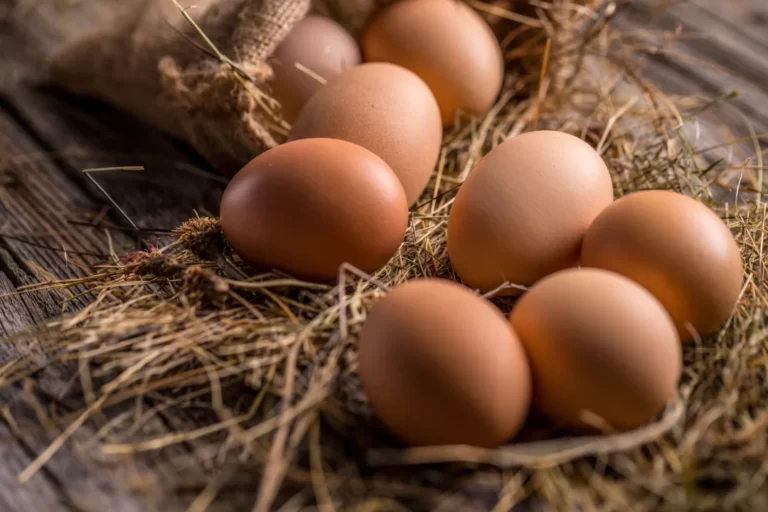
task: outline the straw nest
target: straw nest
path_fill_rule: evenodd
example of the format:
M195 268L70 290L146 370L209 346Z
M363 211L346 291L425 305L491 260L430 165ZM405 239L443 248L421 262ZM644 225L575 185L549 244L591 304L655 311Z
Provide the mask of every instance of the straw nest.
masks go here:
M0 368L0 388L25 379L50 364L68 362L82 398L79 410L45 420L60 435L21 477L24 481L40 469L81 424L110 409L123 412L102 427L83 454L98 459L136 457L155 451L172 460L181 444L210 479L190 482L194 511L233 493L246 493L256 510L307 508L365 510L505 510L524 501L544 503L557 510L647 510L764 509L768 415L766 368L765 205L761 201L762 183L748 174L732 184L726 166L708 158L708 149L692 147L685 134L687 124L717 100L667 97L640 77L635 58L648 49L632 35L613 28L614 2L603 3L596 11L569 2L537 2L536 19L519 19L496 5L474 4L510 22L503 37L510 66L502 95L488 116L446 134L438 169L420 204L412 209L406 241L388 266L372 276L350 267L340 269L337 286L304 283L280 274L254 275L229 249L215 218L194 218L181 226L167 245L125 255L119 264L100 266L81 279L29 286L24 292L88 290L95 298L91 306L20 336L37 342L39 349ZM736 313L720 332L684 347L685 369L678 402L670 405L657 422L635 432L586 438L555 437L543 426L533 426L523 442L496 450L455 447L403 449L377 424L360 389L356 373L356 341L368 308L393 286L424 275L455 279L446 254L446 222L457 188L479 158L506 137L535 128L559 129L582 136L600 151L611 168L617 196L641 189L670 189L691 195L710 205L729 224L741 247L748 275ZM172 433L149 435L140 428L150 417L171 412L188 420L169 423ZM156 482L159 494L179 492Z

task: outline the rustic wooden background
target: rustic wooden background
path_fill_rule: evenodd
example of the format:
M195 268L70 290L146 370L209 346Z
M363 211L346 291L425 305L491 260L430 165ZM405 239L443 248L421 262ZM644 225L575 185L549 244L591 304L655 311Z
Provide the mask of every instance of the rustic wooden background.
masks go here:
M82 168L144 164L145 173L112 173L96 177L140 227L164 232L196 214L215 214L223 181L205 170L205 164L184 146L100 103L77 98L45 85L46 61L59 47L99 17L99 2L83 0L0 0L0 295L0 335L9 334L85 304L85 298L64 305L53 295L8 295L19 286L49 278L75 277L78 266L109 260L111 251L118 253L136 247L136 241L121 218L107 207L103 196L82 176ZM29 418L33 411L23 403L32 393L23 385L0 391L0 511L91 510L95 511L184 510L206 483L201 469L193 464L181 465L187 447L181 444L173 461L149 455L93 468L78 456L78 447L95 433L97 425L84 426L28 484L19 486L17 476L46 448L51 439L38 429L19 428L13 418ZM681 29L701 37L681 39L648 61L645 75L666 92L720 94L738 91L739 97L703 120L702 139L721 140L768 133L768 0L694 0L678 5L650 25L659 30ZM53 368L34 379L35 395L47 397L39 411L53 408L67 412L71 374L64 368ZM649 13L640 0L629 6L616 22L628 26L647 26ZM147 422L146 428L161 434L177 422L191 420L160 415ZM755 158L755 148L749 143L736 146L725 155L736 163ZM247 510L253 496L235 494L215 510ZM156 485L179 488L178 498L157 503L153 490ZM0 345L0 363L30 348L6 342ZM146 234L143 241L152 243L152 235ZM644 32L651 39L660 33Z

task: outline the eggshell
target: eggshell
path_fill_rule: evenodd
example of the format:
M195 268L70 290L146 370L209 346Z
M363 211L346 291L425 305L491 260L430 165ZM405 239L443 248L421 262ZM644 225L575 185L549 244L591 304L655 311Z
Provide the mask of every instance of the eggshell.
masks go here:
M359 370L364 389L376 413L384 424L402 441L411 445L465 444L486 447L494 447L513 437L526 419L531 393L529 367L520 343L504 316L489 302L454 282L435 279L420 279L398 286L372 308L360 335Z
M623 276L598 269L569 269L547 277L521 297L511 315L511 323L521 339L531 364L534 390L534 407L564 425L580 430L589 428L582 415L586 411L618 430L634 428L652 420L668 401L676 396L676 386L681 373L682 361L680 342L672 320L659 302L645 289Z
M297 24L276 50L270 63L274 72L274 77L269 83L272 94L281 103L283 116L288 122L293 123L307 100L329 81L335 78L344 71L359 64L361 60L360 50L354 38L340 25L334 21L324 17L311 15Z
M716 330L728 319L734 308L741 290L744 270L740 250L730 230L717 215L703 204L689 197L669 191L645 191L628 195L618 200L598 216L588 232L583 245L582 260L585 266L607 269L624 275L642 285L657 297L671 315L683 340L692 340L693 333L706 334Z
M300 278L322 281L334 279L342 262L347 262L367 272L373 272L385 265L398 249L404 237L408 215L404 192L394 173L381 159L366 149L348 142L330 139L308 139L284 144L269 150L254 159L235 175L223 195L220 212L223 232L233 249L247 262L258 267L281 270Z
M505 282L528 286L550 273L577 265L583 237L596 215L612 202L613 196L610 174L598 153L582 140L562 132L538 131L520 135L507 140L495 148L478 163L460 188L449 216L447 240L448 252L454 268L466 285L488 292ZM514 294L516 290L508 290L506 294Z
M456 0L404 0L390 5L375 16L364 31L361 41L365 60L391 62L408 68L421 77L433 91L440 106L444 127L453 125L457 111L476 116L484 115L492 106L501 88L503 80L503 58L499 44L487 23L474 11L464 3Z
M409 205L414 203L427 185L438 158L442 137L439 109L433 95L423 81L410 71L391 64L376 63L362 65L350 70L316 94L307 104L292 129L289 140L322 137L346 140L360 145L372 151L388 163L403 184Z

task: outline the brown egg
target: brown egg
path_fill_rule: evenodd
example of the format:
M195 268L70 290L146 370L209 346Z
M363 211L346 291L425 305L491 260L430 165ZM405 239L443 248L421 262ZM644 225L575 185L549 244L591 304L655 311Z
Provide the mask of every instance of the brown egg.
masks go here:
M362 65L350 70L316 94L307 104L292 129L289 140L322 137L346 140L360 145L372 151L386 161L402 182L409 205L414 203L427 185L438 158L442 137L439 109L433 95L423 81L410 71L392 64L377 63Z
M454 282L436 279L421 279L411 281L394 289L371 309L360 336L359 371L364 389L378 417L402 441L411 445L465 444L486 447L494 447L514 437L526 418L531 395L529 367L520 343L503 314L489 302Z
M306 101L328 82L346 70L357 65L361 62L360 50L354 38L340 25L334 21L324 17L311 15L297 24L276 50L270 63L274 72L274 77L269 83L273 96L281 103L283 116L288 122L293 123Z
M258 267L281 270L300 278L321 281L335 279L341 264L347 262L367 272L373 272L385 265L398 249L406 232L408 215L404 192L394 173L381 159L366 149L348 142L330 139L308 139L284 144L269 150L254 159L235 175L225 191L221 205L221 223L224 234L235 251L247 262Z
M692 340L694 333L705 334L715 331L728 319L734 308L742 287L743 267L740 250L731 232L719 217L702 203L683 195L667 191L643 191L621 198L599 215L587 233L582 250L582 265L610 270L628 277L646 288L657 297L671 315L683 340Z
M454 269L467 285L487 292L506 282L527 286L556 271L577 265L583 236L594 219L613 199L610 174L598 153L582 140L562 132L538 131L513 137L495 148L478 163L460 189L451 210L448 225L448 252Z
M499 44L487 23L474 11L462 2L454 0L402 0L385 8L373 18L364 31L361 42L365 59L369 62L376 61L391 62L412 70L424 80L434 93L440 106L444 127L453 125L458 111L475 116L481 116L491 108L501 88L503 79L503 58Z
M530 361L533 377L534 407L564 425L580 430L588 428L587 412L619 430L634 428L652 420L669 400L676 396L676 386L681 373L682 359L679 339L672 320L659 302L645 289L623 276L598 269L569 269L547 277L521 297L511 315L512 325L522 342Z

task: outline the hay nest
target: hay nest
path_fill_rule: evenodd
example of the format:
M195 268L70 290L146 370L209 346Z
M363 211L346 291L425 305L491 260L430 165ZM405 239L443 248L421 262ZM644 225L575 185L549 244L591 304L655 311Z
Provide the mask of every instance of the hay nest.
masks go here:
M20 478L26 481L49 460L79 425L112 408L123 413L104 425L83 454L96 459L132 457L155 451L173 461L181 444L209 478L188 481L198 511L231 493L247 493L256 510L311 508L365 510L505 510L530 499L558 510L646 510L764 509L768 412L766 380L765 209L759 179L729 182L724 166L706 160L706 152L689 144L685 124L717 100L666 97L638 75L635 57L647 48L609 23L617 5L607 1L596 10L566 2L537 2L532 19L518 19L498 3L472 3L493 16L512 19L503 38L510 69L500 99L488 116L446 134L438 169L420 204L411 211L406 241L388 266L372 276L350 267L340 269L337 286L316 285L275 274L254 275L229 249L216 219L194 218L177 229L175 239L162 247L128 254L117 264L98 267L81 279L28 286L24 291L87 289L97 297L90 307L19 336L39 342L39 349L0 367L0 388L25 379L49 365L63 361L74 367L81 409L45 420L60 435ZM555 437L544 426L532 428L525 441L495 450L454 447L403 449L375 422L356 377L356 339L369 307L391 287L417 277L438 276L456 280L446 256L445 231L453 197L475 162L505 138L537 127L576 133L598 148L611 168L617 196L641 189L671 189L703 200L725 219L741 246L748 277L735 314L720 332L684 347L685 367L678 403L671 404L657 422L635 432L586 438ZM171 411L188 420L169 424L171 433L147 434L140 428L150 417ZM157 482L153 488L159 497L180 490Z

